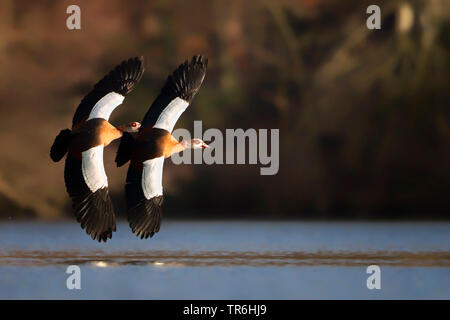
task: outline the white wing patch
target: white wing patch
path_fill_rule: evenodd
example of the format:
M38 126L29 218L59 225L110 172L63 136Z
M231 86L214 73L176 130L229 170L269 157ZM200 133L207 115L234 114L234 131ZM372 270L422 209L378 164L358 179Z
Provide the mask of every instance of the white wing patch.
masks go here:
M162 177L164 160L164 156L156 158L147 160L143 162L142 186L143 191L144 195L148 200L154 197L163 195L162 184Z
M111 92L107 94L96 103L90 112L88 120L96 118L102 118L109 121L109 118L114 109L122 103L125 97L115 92Z
M107 187L108 185L107 177L104 169L103 158L103 145L99 145L90 149L86 151L82 152L82 173L86 184L92 192L94 192L104 187Z
M159 116L154 126L152 127L168 130L166 131L172 132L175 125L178 119L184 111L185 111L189 104L188 102L178 97L169 103Z

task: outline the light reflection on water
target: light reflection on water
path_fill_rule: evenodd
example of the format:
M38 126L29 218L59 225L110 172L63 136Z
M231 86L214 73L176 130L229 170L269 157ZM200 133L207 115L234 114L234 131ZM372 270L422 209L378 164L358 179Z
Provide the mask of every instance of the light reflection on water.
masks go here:
M450 267L450 252L400 252L396 251L390 252L385 251L365 252L318 252L312 253L306 252L249 252L215 251L196 252L182 251L117 252L113 254L105 253L101 251L93 252L65 251L12 251L4 253L0 253L0 266L31 266L68 265L72 264L81 265L90 265L101 268L127 266L127 265L168 267L197 266L201 267L210 266L316 266L324 265L335 266L365 266L373 264L380 264L390 266L429 266Z
M153 239L141 240L132 235L126 222L119 223L112 240L105 244L92 241L74 221L58 223L24 223L4 222L0 224L0 299L254 299L450 299L450 222L418 223L281 222L203 221L175 221L165 220L159 233ZM382 290L368 290L366 286L366 267L373 264L380 265L382 272ZM70 265L80 265L82 277L82 290L66 290L66 268Z

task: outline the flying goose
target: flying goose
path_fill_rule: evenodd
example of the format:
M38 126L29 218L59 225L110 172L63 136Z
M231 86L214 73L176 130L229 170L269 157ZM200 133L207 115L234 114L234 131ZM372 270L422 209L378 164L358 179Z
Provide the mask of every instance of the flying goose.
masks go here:
M133 233L141 239L151 237L159 231L162 213L161 209L163 198L162 178L164 159L169 157L173 154L189 148L195 149L208 148L207 144L200 139L184 140L180 142L175 139L171 133L178 119L188 106L200 88L206 73L207 59L201 55L197 55L179 66L168 78L159 95L150 107L145 116L136 139L130 134L123 134L115 160L118 167L123 165L130 160L126 181L125 191L127 208L127 218Z
M133 58L124 61L97 83L88 95L83 98L74 115L72 123L72 130L68 129L62 130L55 139L50 151L51 160L58 162L67 154L64 172L65 183L67 191L72 200L72 207L76 217L82 228L91 236L93 240L104 241L112 237L112 232L116 230L115 216L109 194L107 177L104 170L103 159L103 149L114 140L120 138L124 132L138 132L140 125L137 121L116 127L109 123L109 118L114 109L122 103L126 95L131 92L142 77L144 70L142 58Z

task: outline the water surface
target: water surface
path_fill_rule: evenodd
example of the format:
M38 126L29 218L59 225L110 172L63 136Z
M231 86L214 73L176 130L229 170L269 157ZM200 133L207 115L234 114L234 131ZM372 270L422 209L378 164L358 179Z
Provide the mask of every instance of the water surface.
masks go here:
M141 240L133 236L125 222L118 223L118 230L107 244L92 241L75 222L45 223L18 223L4 222L0 224L0 298L5 299L81 299L85 298L106 299L373 299L450 299L450 223L444 222L425 223L275 222L217 221L177 221L165 220L159 233L153 239ZM367 276L366 267L374 264L381 267L382 290L368 290L366 284ZM78 265L81 269L81 290L67 290L65 269L70 265Z

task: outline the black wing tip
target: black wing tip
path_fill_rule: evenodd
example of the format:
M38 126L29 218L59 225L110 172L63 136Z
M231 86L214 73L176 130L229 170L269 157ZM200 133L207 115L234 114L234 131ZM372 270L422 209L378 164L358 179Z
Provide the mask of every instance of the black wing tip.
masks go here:
M82 161L74 157L69 153L66 159L66 164L64 168L64 178L66 185L67 192L72 200L72 209L74 214L82 229L86 229L86 233L94 240L103 241L105 242L112 237L112 233L116 230L116 218L107 186L93 192L89 189L84 180L81 167Z
M116 67L116 69L123 67L126 70L138 71L139 72L135 74L135 78L138 77L140 78L145 70L144 65L144 56L136 56L122 61L121 64Z
M124 60L111 71L101 80L94 86L94 90L97 90L104 94L108 93L110 90L116 92L125 96L132 91L137 84L141 79L143 75L145 70L143 61L143 57L135 57Z
M115 223L111 226L105 230L92 230L88 231L90 226L82 226L82 229L86 229L86 233L90 236L92 240L97 241L100 243L103 242L107 243L107 240L112 238L112 234L116 231L116 227Z
M206 70L208 63L208 58L201 54L197 54L192 57L191 60L187 59L186 58L185 62L180 65L179 64L179 68L183 67L184 68L191 68L195 67L200 68Z
M190 103L199 90L203 82L206 72L208 60L205 56L199 54L192 57L190 61L188 60L178 66L173 73L169 75L162 92L170 96L179 97Z
M135 57L124 60L113 69L94 85L93 89L83 98L74 115L72 123L74 125L86 119L88 116L91 110L97 102L100 99L105 95L111 92L115 92L124 96L130 93L140 81L145 71L144 64L144 59L143 55L138 57Z
M197 64L201 66L201 67L206 69L208 64L208 58L201 54L196 54L198 55L193 56L191 64Z
M144 199L137 203L134 207L130 208L127 212L127 216L129 223L131 229L134 234L141 239L152 238L160 229L162 217L162 210L163 196L152 197L150 200Z
M73 203L73 207L77 220L80 224L82 229L85 229L87 234L94 240L106 242L107 240L112 238L112 233L116 231L116 224L115 217L111 202L109 198L109 192L107 188L101 188L93 193L89 193L81 196L72 197Z
M113 228L108 230L101 233L90 233L92 234L86 233L91 236L92 240L97 240L99 243L104 242L106 243L108 239L111 239L112 237L112 233L116 231L115 227Z
M142 78L145 71L144 64L144 60L142 55L138 57L134 57L124 61L119 65L109 74L105 78L109 76L111 77L113 82L115 82L117 87L114 91L125 96L132 91L137 84Z
M69 153L67 157L64 172L64 177L67 191L72 200L72 207L74 214L82 229L86 229L86 233L91 236L91 239L105 242L112 237L112 233L116 230L116 219L107 187L101 188L93 192L88 188L84 181L81 168L82 164L81 160L73 157Z
M144 67L144 56L142 55L139 56L131 57L127 59L124 59L118 66L118 67L122 65L124 66L129 65L135 65L138 67Z

